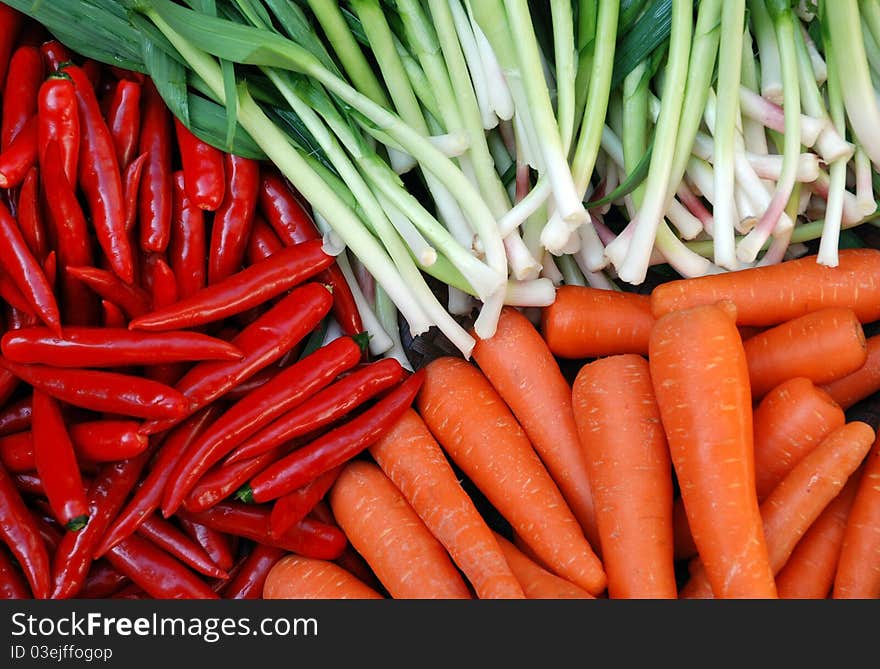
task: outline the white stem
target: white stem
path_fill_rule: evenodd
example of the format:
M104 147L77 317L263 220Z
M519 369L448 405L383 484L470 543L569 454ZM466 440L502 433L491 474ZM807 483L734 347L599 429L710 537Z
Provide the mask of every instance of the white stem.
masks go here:
M546 307L553 303L555 299L556 288L550 278L538 278L528 281L508 281L504 300L506 304L519 307Z
M336 261L350 289L365 329L369 335L369 348L371 353L378 356L389 350L393 346L394 342L383 327L363 293L356 279L346 254L337 255Z

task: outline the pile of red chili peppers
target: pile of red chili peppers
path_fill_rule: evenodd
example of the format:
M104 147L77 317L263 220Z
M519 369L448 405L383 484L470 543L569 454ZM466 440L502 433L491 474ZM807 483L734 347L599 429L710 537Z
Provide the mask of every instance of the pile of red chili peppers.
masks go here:
M3 313L0 365L0 598L259 598L268 569L287 552L337 561L369 583L377 583L364 562L351 550L323 500L343 464L379 438L412 402L422 379L391 359L368 360L360 318L348 285L297 194L271 165L224 153L201 141L173 118L149 78L80 58L12 9L0 3L0 295ZM335 322L342 335L327 336L327 324Z

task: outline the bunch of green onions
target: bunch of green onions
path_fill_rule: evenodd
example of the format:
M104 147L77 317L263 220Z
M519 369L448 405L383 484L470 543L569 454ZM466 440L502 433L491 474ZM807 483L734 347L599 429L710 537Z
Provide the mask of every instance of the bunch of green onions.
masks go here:
M537 308L551 303L560 283L615 289L644 282L650 265L666 265L685 278L774 262L805 252L803 242L820 239L818 262L834 266L843 229L874 220L874 167L880 164L880 115L876 90L880 67L880 0L792 3L785 0L242 0L3 0L39 21L73 50L101 61L149 73L174 114L203 139L225 150L272 161L311 205L329 252L335 253L350 282L371 333L371 351L405 360L396 323L401 315L414 337L435 326L467 357L478 337L491 337L503 304ZM473 335L457 317L477 311ZM448 288L439 299L427 276Z

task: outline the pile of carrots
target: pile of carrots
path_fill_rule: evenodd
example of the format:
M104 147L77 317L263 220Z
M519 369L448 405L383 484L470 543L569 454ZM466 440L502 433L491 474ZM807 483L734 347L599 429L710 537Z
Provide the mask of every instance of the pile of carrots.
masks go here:
M367 562L380 585L366 583L332 563L293 555L284 558L269 572L263 594L269 598L880 598L880 445L874 424L846 415L849 409L880 390L880 336L865 337L865 326L880 320L880 249L847 249L835 269L816 264L814 255L728 274L665 282L646 295L566 285L535 322L515 308L504 308L496 336L478 342L471 361L445 356L429 362L413 408L363 456L348 462L327 494L331 510L356 551Z

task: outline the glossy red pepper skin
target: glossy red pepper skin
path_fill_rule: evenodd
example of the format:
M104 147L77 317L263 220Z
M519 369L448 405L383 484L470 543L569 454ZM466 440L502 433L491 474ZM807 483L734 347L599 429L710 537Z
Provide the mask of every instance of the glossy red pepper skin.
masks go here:
M107 530L96 551L96 555L101 556L111 547L136 530L143 520L159 508L163 489L174 464L192 442L219 414L221 409L218 405L210 405L168 432L157 451L148 473L136 490L125 508L121 511Z
M42 43L39 48L42 57L45 70L47 73L52 74L59 70L65 63L72 62L72 57L68 49L59 41L52 39Z
M128 319L122 311L114 304L107 300L102 300L101 303L102 316L101 321L104 328L114 328L121 329L127 327Z
M130 319L149 312L151 299L149 295L141 287L131 284L125 284L112 272L94 267L77 265L67 266L67 273L90 290L119 307L126 315Z
M11 55L14 48L17 43L18 38L24 19L24 15L7 5L0 3L0 88L5 81Z
M141 181L139 192L139 215L140 247L145 251L162 252L166 250L170 237L172 205L171 181L172 167L172 116L152 82L147 80L142 91L143 107L138 152L148 154Z
M223 201L226 187L225 170L225 154L193 134L185 125L175 118L175 130L185 183L186 194L195 207L204 211L216 211Z
M205 475L185 499L183 506L187 511L196 512L204 511L227 498L235 492L253 476L282 457L294 447L294 443L288 443L249 459L226 465L222 464L216 466Z
M88 224L74 189L65 176L60 150L56 141L50 141L46 148L46 161L40 171L44 191L52 196L45 198L48 208L49 219L56 253L60 264L61 306L64 323L72 325L89 325L93 323L97 312L97 304L94 294L78 280L71 275L70 266L93 265L93 255L90 241Z
M29 171L36 163L38 155L38 119L36 115L26 121L9 145L0 152L0 188L7 189L15 188L21 184Z
M261 215L256 213L246 252L246 261L248 265L252 265L266 259L284 247L279 238Z
M38 47L23 45L15 48L10 58L2 96L3 103L0 115L0 151L5 151L26 124L37 112L37 94L44 77L43 63Z
M100 463L117 461L140 455L148 446L148 438L138 431L139 421L111 419L100 420L73 423L68 426L69 435L78 461L82 463ZM0 462L12 473L21 473L35 471L35 453L33 435L32 431L27 430L0 437Z
M325 472L304 486L275 500L270 515L270 532L275 536L279 536L307 516L327 493L338 477L342 469L342 464Z
M153 514L142 522L137 531L139 535L149 540L188 567L201 574L213 578L227 578L227 574L213 563L211 559L203 547L191 539L173 524L157 515Z
M42 365L22 365L0 358L0 365L20 379L55 398L81 408L146 419L181 418L190 412L190 403L179 391L154 381L131 375L99 370L51 367Z
M201 333L186 331L155 333L133 332L125 329L71 327L65 329L62 337L54 335L46 328L29 328L6 333L0 340L3 353L12 362L49 365L59 367L113 367L129 365L145 365L202 360L240 360L243 354L230 343Z
M0 465L0 538L13 554L24 573L34 598L44 599L49 596L51 583L48 551L34 520L9 474Z
M199 543L218 567L226 571L234 566L235 557L231 538L222 532L187 518L179 518L178 520L183 530L195 541Z
M88 524L80 531L66 533L53 558L53 598L66 598L75 597L82 587L94 558L94 550L109 524L122 507L137 482L150 454L149 448L138 456L102 466L89 488L88 497L90 519Z
M17 316L22 314L32 317L35 323L36 321L32 308L28 301L22 294L15 283L9 275L0 269L0 295L10 308L18 311L21 314L14 314ZM15 329L14 325L8 321L7 324L7 329Z
M220 282L206 287L187 298L183 298L174 304L134 319L130 325L131 329L156 330L181 329L191 328L226 318L263 303L315 276L334 260L322 250L320 241L316 240L282 250L262 262L248 267Z
M341 337L320 348L307 357L277 373L271 380L234 404L200 436L177 462L165 487L162 507L163 513L167 518L179 507L185 497L209 469L239 443L281 414L298 405L327 385L338 375L357 364L363 354L360 345L351 337Z
M270 170L265 170L261 180L259 200L260 209L268 222L282 242L289 246L309 240L322 238L319 231L280 173ZM334 294L333 314L345 334L354 335L363 331L363 325L353 296L344 276L338 266L334 263L318 278L331 286Z
M88 522L88 508L85 491L73 445L59 406L55 400L36 389L33 394L34 421L32 430L36 470L42 482L55 517L70 531L79 531Z
M80 144L80 127L75 86L68 76L61 73L49 76L41 85L38 94L38 129L39 163L45 165L46 157L45 148L50 140L54 140L58 143L65 174L69 183L75 184L77 179Z
M182 518L201 523L225 533L234 535L317 559L333 560L341 554L347 544L347 540L344 534L339 528L307 518L291 528L280 537L272 537L269 532L269 508L262 506L250 505L233 502L223 502L202 513L180 512Z
M291 492L315 479L319 475L343 463L367 448L384 434L412 403L424 379L424 370L418 370L373 405L347 422L318 437L313 441L297 449L256 476L239 496L247 501L263 502L272 500Z
M20 187L17 205L16 219L21 233L31 252L38 261L44 259L48 252L48 242L39 200L39 172L37 167L32 167L26 175Z
M5 550L0 550L0 600L8 600L31 599L31 593L27 585Z
M262 592L264 584L269 572L286 552L282 549L257 542L234 577L221 591L223 598L228 599L262 599Z
M141 85L136 81L128 79L121 79L116 83L106 116L107 123L113 142L119 166L124 171L135 157L138 147L141 119Z
M0 264L24 297L34 313L38 315L52 332L58 334L61 329L61 317L52 287L45 274L43 269L31 252L16 222L7 208L0 202Z
M180 562L148 540L136 535L131 535L111 549L107 554L107 559L117 570L143 589L153 599L217 599L218 597L205 582L200 579Z
M394 358L385 358L364 365L341 378L300 405L287 412L243 442L226 460L227 464L251 458L288 441L304 436L331 425L338 420L349 414L364 403L403 380L406 371Z
M329 311L333 299L327 289L320 284L308 283L298 287L232 340L232 344L245 354L240 361L210 361L198 363L182 378L175 388L188 399L191 409L190 413L222 396L230 389L279 359L284 353L310 333ZM145 434L168 428L169 422L153 421L141 427Z
M75 87L80 120L81 137L78 181L88 203L92 222L98 242L113 270L122 281L129 283L134 280L133 253L129 239L125 232L125 208L122 177L111 133L102 115L95 91L81 67L70 64L60 70L72 78Z
M94 561L81 590L77 596L82 599L103 599L111 596L129 583L129 579L112 567L108 561L103 559Z
M141 153L132 160L125 169L123 176L123 186L125 205L125 228L128 233L131 240L135 233L135 224L137 220L138 210L138 195L145 165L149 154ZM134 258L137 259L137 254L134 254Z
M30 396L27 396L10 404L6 404L0 411L0 436L5 436L11 434L28 430L31 425L32 405Z
M260 179L260 167L257 161L230 154L225 154L225 173L226 181L223 201L214 213L211 230L208 259L208 284L215 284L239 271L243 261L248 240L252 227L257 204Z
M168 250L168 257L175 276L178 290L178 299L188 299L206 286L207 254L205 219L204 211L196 205L186 192L184 172L179 170L172 175L173 187L172 197L173 205L171 238Z

